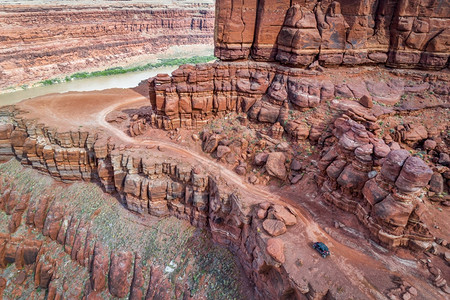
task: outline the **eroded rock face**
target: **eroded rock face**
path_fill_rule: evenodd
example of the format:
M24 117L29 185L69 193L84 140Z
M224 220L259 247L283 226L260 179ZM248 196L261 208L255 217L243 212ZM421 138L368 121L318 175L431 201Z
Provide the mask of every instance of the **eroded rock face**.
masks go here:
M161 52L174 45L211 45L213 41L214 19L214 10L213 1L202 1L179 3L175 6L168 3L150 1L144 4L131 1L114 4L104 1L78 3L74 1L62 5L45 3L21 5L2 5L3 14L0 18L0 34L3 38L0 44L0 89L61 77L61 74L70 75L85 70L102 70L115 66L139 63L148 58L148 54ZM56 37L59 42L54 43Z
M376 129L376 117L372 112L374 101L383 105L398 105L407 91L407 83L412 80L407 75L391 76L386 80L375 75L366 73L356 76L349 71L344 83L331 72L321 73L315 70L306 70L295 68L287 68L277 63L267 63L250 61L242 62L230 62L219 61L209 64L200 64L195 66L185 65L174 71L171 75L161 74L149 80L149 98L153 111L146 126L170 130L178 128L200 129L213 119L222 117L231 112L248 114L248 119L262 123L273 124L272 136L277 137L283 134L283 130L298 141L309 139L317 141L326 125L321 119L310 120L291 118L290 112L305 112L320 108L336 99L363 99L360 105L349 105L343 110L351 110L351 118L364 123L370 123L370 130ZM428 137L428 132L423 125L406 125L397 129L393 139L414 145ZM442 95L442 99L448 98L449 90L442 90L442 84L448 83L448 77L443 73L436 82L426 85L421 93L426 98L436 94ZM425 74L414 75L415 79L410 85L416 85L423 81L427 81L429 76ZM212 144L204 149L208 152L213 152L218 142L213 139ZM379 146L373 151L384 151ZM129 132L134 131L134 123Z
M284 237L297 223L296 211L292 207L266 202L249 206L242 205L240 197L232 190L198 166L193 166L165 157L162 151L137 148L128 152L126 148L116 147L110 139L102 137L92 132L62 133L36 130L35 124L18 122L17 127L11 132L9 141L17 158L36 169L47 172L54 177L67 182L98 179L108 192L118 192L126 208L141 215L150 214L157 217L171 215L190 222L193 226L209 229L214 240L233 249L243 262L244 270L249 277L254 277L260 299L275 298L294 288L290 282L284 266ZM131 251L117 252L104 246L93 237L90 231L91 221L70 214L62 204L54 205L54 199L43 194L30 205L27 200L22 205L12 185L3 185L0 197L0 209L12 214L26 213L26 224L35 228L60 244L70 258L82 266L88 268L90 279L85 292L89 299L93 299L106 292L115 297L124 297L129 293L135 298L144 293L137 263L139 259ZM20 259L31 264L40 261L36 284L55 293L54 262L36 258L34 245L23 247L19 243L11 242L5 236L8 245L0 267L16 260L17 249L23 249ZM158 297L167 298L169 284L161 269L154 267L151 272L151 279L146 294L149 299ZM270 278L276 278L280 286L267 288ZM276 161L286 172L284 156L281 152L281 159ZM273 268L269 277L263 274L267 267ZM27 137L11 141L14 135L22 136L23 132ZM276 236L277 240L268 243L270 236ZM9 135L9 126L1 134Z
M307 66L317 59L323 65L341 65L384 64L399 67L416 67L442 69L447 65L449 46L449 18L450 5L446 2L425 2L407 0L385 1L317 1L254 1L218 0L219 13L216 19L217 36L215 55L224 60L232 60L250 58L261 61L278 61L282 63L297 66Z
M272 238L268 240L267 245L267 252L277 261L281 263L285 263L284 246L284 242L281 240L276 238Z
M99 243L94 249L90 272L92 274L90 279L91 285L91 289L96 292L102 292L106 287L106 282L108 274L109 266L109 255Z
M108 282L110 294L115 297L121 298L125 297L128 293L130 288L131 283L129 280L129 275L132 269L132 260L133 256L131 252L121 252L117 253L112 253L110 263L109 278Z
M322 186L322 190L326 199L337 206L355 214L360 220L380 242L392 247L399 246L407 246L408 241L429 241L423 245L428 245L432 238L425 224L422 223L418 212L421 208L421 203L418 197L430 180L433 174L431 169L421 158L413 157L407 150L395 150L389 151L383 141L378 139L363 126L345 116L335 121L333 133L337 141L326 149L319 164L319 168L325 176ZM381 169L380 173L373 168Z

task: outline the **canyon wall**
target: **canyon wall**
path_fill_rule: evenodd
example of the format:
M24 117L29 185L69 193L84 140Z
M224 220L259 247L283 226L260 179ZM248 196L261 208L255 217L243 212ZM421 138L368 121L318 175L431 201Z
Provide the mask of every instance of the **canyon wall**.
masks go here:
M0 126L0 162L13 159L63 182L95 181L107 192L115 195L125 208L141 216L165 217L171 215L209 231L214 241L225 245L234 252L249 279L255 284L255 299L322 299L382 297L382 290L368 284L353 266L340 268L336 261L346 261L342 253L355 252L356 246L344 247L340 252L332 234L326 241L336 258L325 261L310 259L311 243L324 238L320 213L312 217L298 212L306 201L329 203L356 216L358 241L374 240L387 248L406 247L421 251L432 248L437 226L427 222L424 206L429 199L432 177L441 178L439 195L443 199L444 179L449 187L448 124L450 94L448 70L385 70L384 65L417 68L442 69L448 67L448 3L443 1L282 1L219 1L216 7L216 53L221 62L182 67L170 75L160 75L149 80L151 115L131 115L130 128L112 128L104 124L127 116L117 110L111 115L102 115L110 106L78 115L67 107L56 126L46 115L33 119L33 112L43 105L39 101L22 111L19 106L2 108L0 115L8 123ZM111 253L89 238L90 226L48 202L53 200L42 196L30 203L25 195L19 203L14 183L4 178L1 183L0 209L12 216L8 226L8 234L0 235L0 268L14 262L20 268L25 260L35 265L36 285L46 288L57 298L57 277L53 276L54 263L40 253L41 244L10 238L25 216L27 224L59 243L74 262L86 268L90 280L85 290L86 296L95 299L99 292L118 297L152 291L144 289L137 256L129 251ZM150 127L180 132L179 128L205 130L191 138L203 146L204 155L158 138L147 140L145 134ZM225 128L204 128L207 123L224 117L231 112L241 113L236 118L257 135L258 139L232 141ZM283 194L290 188L296 195L291 199L246 183L242 176L255 165L283 185L275 188ZM239 148L239 166L232 171L219 159L229 151ZM288 159L294 157L294 145L298 151L307 146L314 152L296 165ZM431 268L435 286L448 293L448 285L436 268ZM289 163L292 170L305 171L296 182L287 183ZM320 207L319 212L332 211L331 222L340 227L337 209ZM256 155L246 147L251 141L259 151ZM360 65L358 68L333 68L333 65ZM401 289L395 292L409 298L411 294ZM163 299L165 286L157 283ZM240 135L238 125L228 129ZM308 180L312 182L313 193L308 193ZM291 67L306 66L318 61L307 69ZM414 150L423 146L427 152ZM207 158L211 153L218 161ZM276 145L272 150L266 141ZM296 209L287 203L299 204ZM149 134L162 133L154 129ZM431 258L424 263L431 266Z
M114 297L130 299L176 299L211 297L227 295L231 298L245 298L246 279L233 255L222 246L214 245L208 232L202 239L196 238L202 230L193 228L188 222L171 217L162 219L149 216L137 218L135 214L125 210L115 198L105 193L96 184L79 182L62 184L29 168L25 168L15 159L0 166L2 173L0 177L0 216L1 220L0 241L0 293L4 299L14 299L27 297L38 298L48 292L46 299L110 299ZM195 285L199 282L192 280L192 276L213 282L220 282L220 285ZM226 270L220 268L221 264L229 266ZM210 253L214 253L214 260L210 259ZM27 189L31 183L34 189Z
M384 136L381 118L398 113L399 104L413 90L415 96L426 95L427 101L421 106L431 108L448 107L449 91L441 89L443 82L449 82L448 76L440 73L428 74L413 71L374 75L351 71L341 75L346 78L345 82L331 74L308 70L287 68L276 64L256 62L217 62L209 65L184 66L173 72L172 77L160 75L150 80L150 100L154 110L150 123L153 127L171 130L178 128L201 128L215 118L219 118L230 112L244 113L255 123L278 126L280 131L293 143L307 141L318 144L323 153L318 168L324 174L316 174L326 200L343 209L354 213L381 243L391 247L408 246L415 248L427 248L433 239L426 226L420 220L421 210L418 199L434 173L419 157L414 157ZM446 124L436 124L428 131L423 126L411 124L406 131L399 128L389 130L398 142L413 145L429 137L435 137L446 130ZM204 152L213 153L220 142L221 134L204 137ZM389 164L406 165L403 169L390 170ZM361 98L370 99L366 107L355 101ZM402 158L396 158L399 150Z
M65 1L61 3L43 4L1 4L0 9L0 89L71 75L80 71L92 71L133 64L142 65L157 58L156 54L163 52L173 46L183 46L192 45L195 52L212 46L214 19L213 4L209 1L186 2L182 4L162 3L158 1L142 2L137 1L115 2L104 1L94 3ZM167 53L166 56L177 55L196 55L193 51L189 53Z
M335 72L323 72L323 70L308 70L287 67L274 63L246 61L232 62L220 61L212 64L202 64L195 66L185 65L174 71L171 76L163 73L149 80L150 100L153 110L151 117L151 126L169 130L177 128L200 128L213 119L230 112L246 113L250 119L263 123L279 123L294 139L303 140L311 136L317 140L325 127L325 119L308 120L308 127L293 119L289 111L305 112L318 109L336 98L358 100L365 95L384 106L398 106L408 93L426 94L431 105L448 104L450 91L447 86L450 77L445 73L423 73L414 71L404 72L388 72L384 70L341 70L338 77ZM361 111L360 107L354 107L357 111L352 114L362 114L360 120L375 126L376 119L372 112ZM377 115L385 112L377 110ZM421 106L428 106L427 102ZM341 76L346 77L344 82ZM373 126L371 130L378 129Z
M294 263L285 258L284 249L300 230L297 210L291 206L277 201L269 202L262 197L258 199L245 197L245 192L219 176L211 174L201 166L193 166L181 161L172 154L164 152L164 148L139 148L116 144L114 140L97 132L76 131L62 132L21 116L19 111L9 109L3 110L3 115L11 115L14 124L0 125L1 151L0 160L5 161L11 158L19 159L22 164L36 169L64 182L87 181L99 182L108 193L118 194L125 208L144 216L148 214L159 217L172 215L188 221L196 227L205 228L211 232L213 240L226 246L236 254L247 276L256 285L255 294L256 299L276 299L291 297L296 299L320 297L335 293L325 281L314 280L314 275L297 278L292 270ZM18 198L9 197L14 191L14 183L7 182L0 197L0 210L3 202L9 208L8 213L16 217L11 222L13 231L19 226L25 210L34 217L29 224L40 229L46 224L43 233L64 246L65 251L78 263L88 268L92 284L87 286L85 293L93 297L106 289L105 280L109 270L109 281L120 272L131 276L133 252L111 254L111 262L101 245L87 241L88 226L78 219L73 222L60 222L67 218L57 205L49 205L48 198L37 199L38 204L28 207L27 197L23 197L23 204L16 207ZM52 264L41 260L37 253L41 244L33 243L29 246L25 243L0 235L0 241L8 252L1 252L4 263L23 262L22 251L33 251L32 260L28 264L46 265L45 274L37 277L36 286L48 287L52 279ZM123 297L135 285L131 281L119 282L109 284L110 295ZM10 257L7 253L20 249L18 256ZM121 264L120 259L126 260L127 264Z
M253 59L259 61L277 61L283 64L294 66L307 66L317 60L322 65L342 65L383 64L394 67L437 69L448 67L449 49L450 3L444 0L433 0L429 1L411 0L335 1L327 0L323 1L285 0L278 1L234 0L217 0L216 20L215 55L222 60Z
M412 157L405 151L401 151L401 159L397 157L398 143L392 143L391 133L399 143L411 146L420 144L428 137L437 137L447 129L445 124L434 124L430 130L415 124L390 128L390 134L385 133L380 120L389 116L427 109L447 108L449 102L448 71L388 71L382 67L365 66L358 69L332 69L337 65L346 64L352 66L378 63L389 66L437 69L448 67L448 1L372 1L366 2L338 1L293 1L218 1L216 5L216 56L222 60L211 65L183 66L169 75L160 75L149 80L150 100L153 110L150 120L151 126L168 130L179 128L201 128L212 120L231 112L243 113L255 123L271 126L276 135L287 137L293 143L307 141L318 145L322 152L317 178L325 198L335 205L356 215L378 241L391 247L402 246L423 249L429 247L433 237L420 219L421 209L419 200L433 174L431 168L418 157ZM219 142L220 133L203 139L205 152L212 153ZM295 68L291 66L307 66L315 61L319 61L307 69ZM417 36L421 36L423 45L414 44ZM390 170L391 164L398 164L404 168Z

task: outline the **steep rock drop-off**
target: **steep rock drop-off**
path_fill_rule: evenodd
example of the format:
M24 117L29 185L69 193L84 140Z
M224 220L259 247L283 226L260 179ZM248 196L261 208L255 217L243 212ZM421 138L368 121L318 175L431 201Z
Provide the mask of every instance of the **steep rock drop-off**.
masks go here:
M241 179L212 161L170 142L133 140L122 132L116 130L103 120L106 113L121 105L145 101L134 92L113 90L109 93L96 93L97 104L87 116L79 105L88 103L93 95L69 94L54 98L43 97L21 103L11 111L4 111L13 118L15 126L3 125L1 131L4 138L2 157L15 156L25 164L49 174L53 177L68 182L80 180L98 181L107 192L117 193L126 208L143 216L151 215L161 217L172 215L189 222L197 227L209 230L213 240L226 246L236 254L246 275L258 287L253 291L257 299L281 298L285 296L300 297L299 292L320 298L328 293L334 293L325 279L316 280L316 272L295 277L299 271L297 262L305 251L314 253L309 244L309 236L324 235L321 231L314 228L297 210L274 195L260 189L248 188ZM347 275L344 267L334 270L322 261L322 272L339 273L339 286L345 286ZM305 259L302 263L303 268L315 268L319 262ZM44 116L36 108L49 101L51 105ZM362 293L356 287L344 292L349 295ZM61 120L73 120L62 125ZM88 289L85 295L96 292ZM40 206L43 213L47 213L46 208ZM283 253L297 253L285 257ZM92 124L92 119L102 121ZM68 226L65 240L70 232ZM9 153L6 144L9 140ZM103 232L108 236L113 233ZM74 229L72 235L79 231ZM4 197L8 197L7 190Z
M60 1L61 2L16 4L2 3L0 7L0 89L35 83L44 80L57 78L83 71L96 71L118 66L141 65L161 57L161 53L168 57L178 54L182 55L176 46L184 46L183 51L190 51L186 46L191 46L190 56L196 48L201 54L204 48L210 48L212 44L214 21L213 3L209 1L187 1L182 4L160 1L98 1L94 2Z
M447 23L449 6L447 1L274 1L221 0L216 2L216 53L221 60L215 63L181 67L170 76L161 74L149 80L149 99L142 95L142 90L112 90L44 96L1 109L0 160L16 159L22 164L70 185L78 181L94 181L123 205L117 213L146 223L148 218L159 218L170 224L174 216L208 232L212 241L226 246L238 259L244 274L253 286L249 294L237 297L256 299L446 299L449 294L450 225L448 221L450 184L450 121ZM139 268L141 257L113 244L109 257L104 250L82 242L97 228L88 224L90 218L103 217L101 209L95 212L82 210L79 218L65 210L65 200L44 197L16 197L23 194L14 181L2 180L1 208L8 217L7 234L2 239L1 266L18 277L27 253L36 253L42 236L31 236L26 241L14 239L20 228L38 228L45 237L43 244L56 240L77 264L90 266L77 272L85 280L84 295L88 299L115 297L140 298L166 298L172 270L179 261L164 261L164 269L154 262L150 268ZM78 292L58 277L53 258L40 255L28 261L37 275L33 285L49 290L54 296ZM197 298L195 281L215 291L214 281L200 275L176 286L170 295L184 299ZM320 240L330 247L331 256L323 259L311 246ZM7 293L17 284L3 279L0 290L9 283ZM111 239L111 232L101 231L97 238ZM227 295L214 294L210 299L228 299Z
M28 297L39 299L47 294L47 299L100 299L123 298L129 294L129 299L211 298L251 298L251 292L246 285L247 281L232 254L222 247L213 244L207 232L195 229L187 222L172 217L164 219L149 216L141 217L125 210L115 198L107 195L94 183L82 183L62 184L31 169L24 169L19 162L13 160L0 166L2 174L1 183L2 192L0 204L0 254L1 280L6 283L2 292L3 299L22 299ZM204 280L214 284L203 285Z
M216 56L222 60L213 64L181 67L170 76L161 74L149 80L150 100L153 110L150 116L141 116L140 123L130 122L129 134L146 137L148 128L161 128L174 131L173 139L183 138L180 128L199 130L203 151L232 168L252 184L278 182L274 179L293 184L292 188L279 190L287 192L311 213L320 224L328 223L317 216L323 212L317 201L327 202L354 215L361 226L358 234L390 248L407 247L417 253L425 251L436 255L448 271L448 247L449 165L449 82L448 63L450 54L448 28L450 4L445 1L276 1L217 1L216 12ZM299 196L297 192L316 182L323 200ZM448 294L448 272L443 277L439 271L431 284ZM401 282L399 289L385 292L392 299L414 297ZM345 228L337 214L331 213L336 228ZM285 228L274 226L272 232L283 232ZM395 71L384 66L401 68ZM420 71L426 69L439 71Z
M224 60L246 59L250 57L259 61L277 61L290 66L307 66L316 60L323 65L343 65L352 66L368 64L384 64L394 67L409 67L429 69L440 69L448 67L449 50L450 4L445 0L433 0L429 1L411 0L334 1L330 0L319 1L291 0L272 1L240 0L217 1L216 18L216 33L215 48L217 57Z

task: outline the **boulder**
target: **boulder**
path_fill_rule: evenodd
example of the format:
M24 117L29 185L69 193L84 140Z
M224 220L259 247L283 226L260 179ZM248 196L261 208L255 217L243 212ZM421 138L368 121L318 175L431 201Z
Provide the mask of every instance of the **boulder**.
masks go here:
M406 131L402 131L402 139L405 143L412 144L425 139L428 137L428 132L425 126L421 125L411 125Z
M302 167L302 165L300 161L296 159L294 159L291 163L291 170L296 171L300 171Z
M376 179L372 179L368 181L367 181L363 188L362 193L364 197L365 200L369 202L372 206L382 201L389 193L377 185Z
M259 153L255 155L254 161L255 165L260 166L264 165L266 162L268 158L269 154L267 153Z
M220 141L225 138L225 136L220 134L211 134L204 139L203 147L203 151L206 153L213 153L217 148Z
M366 162L370 162L372 161L372 157L373 149L374 148L372 144L365 144L355 149L354 153L356 157L362 161Z
M410 155L408 151L404 150L392 150L387 156L382 166L381 173L385 179L390 180L388 181L394 182L396 181L405 162Z
M267 232L269 235L274 236L278 236L284 234L287 230L284 222L279 220L271 219L266 219L263 223L263 227Z
M259 122L268 123L272 123L272 124L276 122L280 113L280 107L276 105L267 102L263 102L262 105L261 109L258 116L258 120Z
M286 173L287 175L285 164L286 159L285 155L281 152L274 152L269 154L267 160L266 165L266 169L269 174L270 175L280 179L283 180L286 178Z
M414 192L426 186L430 180L433 174L433 172L426 164L423 160L417 157L409 157L406 161L395 183L396 187L400 190L404 192Z
M436 141L430 139L426 139L428 140L425 140L423 147L426 150L433 150L435 149L437 145Z
M290 180L291 184L296 184L303 178L303 174L299 174L295 176Z
M353 151L357 148L366 144L370 141L368 137L367 132L363 131L362 132L360 128L354 128L354 130L350 130L344 133L340 139L339 140L339 145L344 148L344 149L349 151Z
M373 144L374 148L374 153L377 157L382 158L386 157L389 153L390 153L391 149L382 139L373 138L375 139L371 139L371 143Z
M337 180L338 184L342 187L344 188L348 188L354 190L361 190L368 179L368 176L366 172L363 172L358 170L353 167L354 166L350 164L345 167L345 168L339 176Z
M281 239L277 238L271 238L267 240L267 245L266 249L268 254L279 263L284 263L285 261L284 248L284 243Z
M269 211L269 217L273 216L276 219L284 222L286 226L291 226L297 224L297 220L295 216L287 209L284 206L280 205L274 205Z
M302 120L300 119L296 119L298 120L289 121L285 124L285 128L286 132L298 141L302 141L307 139L310 134L310 129L306 123Z
M338 160L340 159L333 161L328 167L326 170L327 175L331 178L336 179L337 179L344 169L347 164L348 163L344 160Z
M237 166L235 170L237 174L242 176L246 174L247 172L247 170L245 166L241 165Z
M259 210L258 208L257 215L258 219L262 219L261 220L266 218L267 216L267 210L260 208Z
M217 148L217 150L216 155L218 159L219 157L219 159L223 157L232 151L231 150L228 146L219 145Z
M438 163L442 165L450 167L450 155L446 153L440 153Z
M372 108L373 106L373 101L371 96L369 95L365 95L360 98L359 103L363 106L367 108Z
M436 193L442 193L444 189L444 179L440 173L434 172L431 178L430 182L430 186L429 190Z

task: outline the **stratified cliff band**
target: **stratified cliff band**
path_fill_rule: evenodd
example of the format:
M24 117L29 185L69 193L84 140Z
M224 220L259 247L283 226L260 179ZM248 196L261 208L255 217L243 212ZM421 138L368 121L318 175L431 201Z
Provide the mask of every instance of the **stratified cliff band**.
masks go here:
M276 61L293 66L306 66L317 60L323 65L343 65L384 64L394 67L437 69L448 68L450 27L450 6L447 0L400 0L390 1L386 0L356 1L347 0L337 1L326 0L322 1L288 0L271 1L263 0L222 0L217 2L216 19L216 56L223 60L231 60L251 58L258 61Z
M26 84L73 74L80 71L103 70L112 67L145 64L149 58L155 59L157 54L173 46L192 45L201 45L207 47L213 43L214 7L210 1L186 2L180 5L174 5L170 2L152 1L147 2L135 1L119 2L97 1L92 3L71 1L60 1L47 4L18 4L12 5L2 4L0 8L0 89Z

